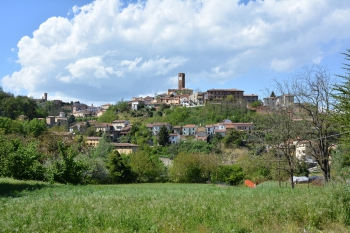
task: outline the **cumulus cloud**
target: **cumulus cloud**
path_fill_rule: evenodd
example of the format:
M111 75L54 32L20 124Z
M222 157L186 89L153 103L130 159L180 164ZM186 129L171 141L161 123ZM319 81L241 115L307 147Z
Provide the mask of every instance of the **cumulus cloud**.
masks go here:
M170 88L176 88L176 73L185 72L187 77L187 84L195 83L218 82L223 84L228 81L244 74L252 68L270 69L277 72L290 72L306 63L319 63L329 52L340 52L327 50L325 46L331 43L333 48L338 47L350 38L348 27L350 20L350 5L348 0L331 1L321 0L298 1L292 0L259 0L241 4L239 0L218 1L214 0L203 1L199 0L151 0L126 3L120 0L97 0L81 7L73 6L70 18L60 17L51 17L41 24L31 37L25 36L18 43L18 61L22 69L2 78L2 85L5 89L17 92L25 89L31 96L40 96L44 91L68 101L78 99L82 101L110 101L158 92Z

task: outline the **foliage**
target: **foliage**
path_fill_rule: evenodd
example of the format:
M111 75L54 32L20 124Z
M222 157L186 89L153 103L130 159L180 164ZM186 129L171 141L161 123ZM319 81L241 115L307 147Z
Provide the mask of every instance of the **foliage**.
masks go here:
M23 131L24 131L26 135L31 135L35 137L37 137L39 136L47 130L47 126L45 120L42 120L35 119L31 120L28 120L23 123Z
M263 105L262 101L258 100L259 101L255 101L250 104L251 107L255 108Z
M159 133L158 134L158 141L159 145L164 146L169 145L170 143L170 138L169 133L166 127L164 126L163 125L160 129Z
M114 147L114 146L110 144L110 141L106 134L104 133L99 141L98 145L90 150L89 153L92 158L96 158L101 157L99 158L107 159L108 155L113 151Z
M194 124L198 125L211 124L219 122L225 119L229 119L235 122L251 122L255 115L256 115L255 111L248 110L245 104L236 101L224 101L216 103L209 103L204 106L190 108L178 106L166 109L159 112L162 114L153 114L153 117L148 118L145 123L160 122L169 122L172 126L179 125Z
M15 97L12 93L8 93L4 92L1 88L0 93L0 116L5 117L11 118L13 120L17 118L21 115L25 115L28 119L32 119L36 117L43 117L37 105L33 99L25 96L17 96Z
M233 129L228 132L227 133L223 139L223 143L224 143L226 148L239 147L244 145L244 141L243 140L245 136L246 133L243 131L238 131L234 129Z
M87 165L82 161L76 159L79 153L77 149L73 146L67 146L60 142L59 141L58 147L59 157L54 160L50 167L51 174L49 174L51 179L56 182L76 185L85 183L85 178L84 174L87 169Z
M246 174L246 178L253 181L255 183L261 183L265 181L273 179L272 178L272 171L270 160L269 161L265 154L265 156L246 155L241 157L240 157L237 162L238 163L240 167L242 167L244 174Z
M16 133L21 134L23 131L23 126L21 122L4 117L0 117L0 134L7 134Z
M162 150L161 153L163 153L162 156L167 155L171 158L175 158L179 153L201 153L208 154L212 152L213 150L213 144L208 143L204 141L199 141L189 140L187 141L181 141L178 143L174 144L170 144L167 149L168 150Z
M107 109L105 113L99 117L97 121L101 123L110 123L117 119L118 119L117 115L113 107L109 107L111 108Z
M76 122L75 116L73 114L69 116L68 119L68 125L70 125L74 123L75 122Z
M341 179L341 180L345 181L350 178L350 148L348 144L342 144L337 146L336 150L332 151L332 169L334 173L334 176Z
M138 151L138 152L130 154L130 164L131 168L135 173L137 176L137 181L140 182L148 182L161 181L165 173L165 169L164 165L157 155L150 155L149 152L145 151Z
M1 159L2 168L0 168L0 175L17 179L24 180L44 180L44 176L45 170L43 166L40 161L42 160L43 156L37 149L37 145L38 145L36 141L28 142L23 141L18 138L13 138L10 140L3 141L0 157Z
M295 171L295 175L298 176L304 176L308 177L310 172L308 169L308 165L303 159L302 161L298 161L300 162L298 163Z
M177 183L202 183L208 181L213 173L214 173L217 167L217 159L215 155L208 154L194 153L188 154L183 152L179 153L173 161L173 165L170 167L169 176L170 180Z
M349 170L350 164L349 148L350 146L349 134L350 130L350 76L350 50L347 50L347 52L343 54L348 63L343 63L344 67L345 73L344 75L336 75L344 80L341 84L334 84L333 90L336 92L331 96L337 101L334 105L333 118L334 122L340 126L340 130L342 133L340 140L342 145L339 147L334 155L337 157L336 170L337 174L341 176L343 179L350 174Z
M134 181L135 180L135 176L126 158L121 156L117 150L115 150L109 153L107 162L106 167L108 168L109 174L110 183L117 183L115 184L124 183L130 183Z
M112 109L116 111L117 113L126 112L130 111L130 107L128 103L128 101L124 101L123 99L119 101L118 101L115 106L114 106L111 108L109 109Z
M342 131L345 132L349 132L350 114L350 101L349 103L350 95L350 64L345 63L343 68L346 72L345 75L337 75L344 80L344 82L340 84L334 84L333 89L336 92L331 96L337 100L334 106L334 109L337 113L333 115L335 119L334 120L339 123L342 127ZM346 60L350 61L350 50L347 50L347 53L344 53L345 57ZM342 138L348 138L348 134L347 134Z
M217 171L217 175L216 177L212 177L217 181L221 181L231 184L229 185L234 185L236 186L243 183L243 181L245 177L242 167L236 164L232 164L234 165L223 165L219 166Z

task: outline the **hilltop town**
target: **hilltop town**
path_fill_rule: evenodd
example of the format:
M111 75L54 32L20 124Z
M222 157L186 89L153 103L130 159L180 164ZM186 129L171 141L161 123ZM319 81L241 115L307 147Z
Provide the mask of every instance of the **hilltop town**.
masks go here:
M271 108L275 106L284 106L292 104L294 100L292 95L287 95L268 97L264 98L264 102L260 101L258 95L254 94L244 94L244 90L234 89L211 89L204 92L194 92L192 89L186 88L186 78L185 73L178 73L178 89L168 89L167 93L156 95L158 96L134 97L130 101L125 101L126 107L132 112L130 116L137 115L137 111L144 109L152 110L156 111L160 108L173 107L186 107L190 108L197 107L202 107L208 104L218 104L225 100L239 102L239 107L249 108L258 107L261 112L265 108ZM109 122L102 122L96 120L107 112L113 105L109 103L99 106L88 105L80 102L70 103L65 103L59 100L52 100L54 104L60 106L62 111L56 116L50 116L46 117L46 123L49 127L60 125L67 125L67 130L71 133L79 133L87 131L87 124L93 127L95 134L86 138L86 144L92 146L97 146L102 134L106 133L117 149L122 148L119 152L126 153L131 153L137 150L138 145L128 143L118 144L118 139L122 136L127 136L131 129L132 125L129 119L115 119ZM243 130L248 132L253 130L253 122L233 122L227 118L222 121L205 125L196 125L194 121L187 124L172 125L168 122L154 122L146 124L146 128L151 132L153 136L158 136L160 129L164 126L169 132L169 140L171 144L178 143L182 140L187 140L188 136L193 137L193 140L207 141L215 134L219 134L222 138L232 129L240 131ZM44 93L44 96L40 99L35 99L36 102L47 102L48 93ZM93 119L95 120L81 121L83 119Z

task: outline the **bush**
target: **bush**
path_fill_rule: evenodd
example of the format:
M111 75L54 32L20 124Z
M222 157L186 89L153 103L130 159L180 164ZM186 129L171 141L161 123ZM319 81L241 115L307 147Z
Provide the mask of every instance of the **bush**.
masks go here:
M210 180L211 174L216 171L217 163L215 155L202 154L198 153L190 153L188 154L183 152L179 154L174 160L169 172L169 177L171 181L179 183L202 183Z
M214 177L218 180L216 181L220 181L228 183L231 185L238 185L242 183L245 177L245 175L242 168L240 166L233 164L235 165L222 165L218 167L217 176L218 177Z
M44 156L38 152L37 148L37 144L34 142L30 142L27 146L20 143L12 149L15 149L8 155L7 159L3 165L4 167L4 175L10 177L21 180L39 180L43 181L44 179L45 167L44 169L43 165L38 161Z
M149 182L160 181L162 176L165 172L165 168L164 165L157 155L151 155L145 151L140 151L130 155L130 166L137 176L137 181L140 182Z
M121 156L117 150L113 150L108 156L107 166L109 173L108 178L109 176L110 182L111 183L132 183L135 179L135 175L132 170L126 159Z
M67 147L60 142L58 147L59 153L59 157L53 161L50 167L51 174L49 175L53 181L61 183L69 183L74 185L83 184L86 182L85 177L86 171L88 170L88 166L82 161L76 158L78 154L78 150L72 146Z

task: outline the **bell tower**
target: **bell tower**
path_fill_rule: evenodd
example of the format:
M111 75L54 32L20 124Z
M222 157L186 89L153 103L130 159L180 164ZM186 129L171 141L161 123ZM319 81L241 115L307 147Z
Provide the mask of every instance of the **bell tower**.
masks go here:
M180 90L185 88L185 73L179 73L178 76L178 89Z

